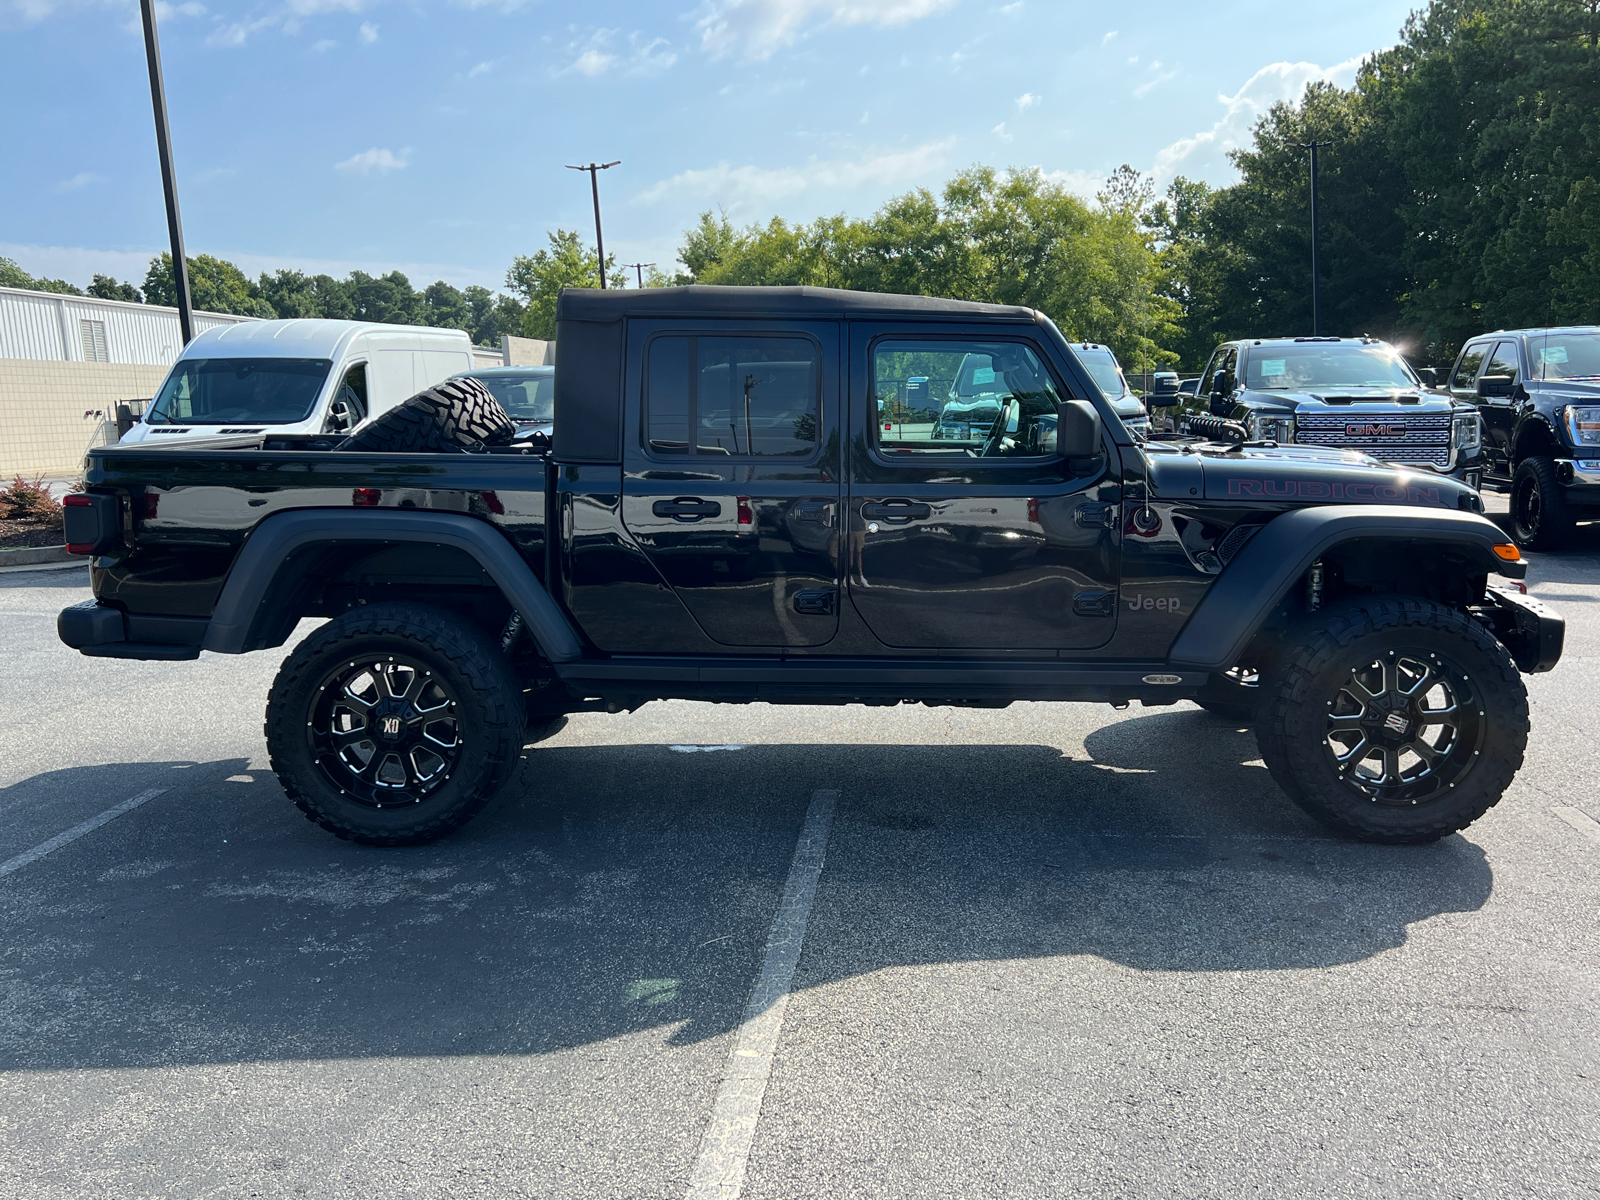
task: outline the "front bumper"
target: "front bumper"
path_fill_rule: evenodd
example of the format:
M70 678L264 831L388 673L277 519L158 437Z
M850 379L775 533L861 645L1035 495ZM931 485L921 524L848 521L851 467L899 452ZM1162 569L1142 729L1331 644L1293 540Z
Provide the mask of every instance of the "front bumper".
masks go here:
M1564 618L1543 602L1509 588L1491 585L1486 590L1486 605L1473 611L1493 629L1496 636L1510 651L1520 670L1527 674L1550 671L1559 660L1564 646Z
M1568 460L1557 460L1558 477L1563 486L1564 497L1570 506L1582 508L1600 508L1600 457Z

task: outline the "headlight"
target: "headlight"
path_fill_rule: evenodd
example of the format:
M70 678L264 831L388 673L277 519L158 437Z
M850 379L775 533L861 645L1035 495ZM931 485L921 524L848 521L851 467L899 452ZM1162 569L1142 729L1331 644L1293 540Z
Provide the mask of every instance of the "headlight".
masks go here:
M1569 436L1575 446L1600 446L1600 406L1579 406L1573 405L1565 407L1565 418Z
M1292 444L1295 439L1295 418L1291 415L1258 414L1250 416L1250 426L1256 441L1272 440L1282 444Z
M1456 415L1453 424L1452 444L1454 449L1460 451L1474 451L1480 448L1482 427L1480 415L1476 411Z

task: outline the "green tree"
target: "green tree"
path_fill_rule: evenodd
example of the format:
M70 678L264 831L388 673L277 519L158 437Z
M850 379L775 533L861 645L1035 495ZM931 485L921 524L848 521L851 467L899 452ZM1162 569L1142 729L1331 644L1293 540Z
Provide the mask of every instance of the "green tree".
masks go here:
M521 336L549 339L554 337L556 301L563 287L594 288L599 286L599 268L596 254L585 247L578 232L559 229L547 235L551 245L530 256L516 255L506 275L506 288L520 297L525 306L521 320ZM615 257L608 255L606 265L609 283L614 287L625 286L625 272L616 269Z
M0 287L7 287L75 295L84 295L83 290L63 280L55 279L36 278L23 271L12 259L0 257Z
M197 310L269 318L276 315L271 305L262 298L258 290L235 264L202 253L187 259L191 304ZM143 286L146 303L169 306L177 305L171 253L163 253L151 260Z
M139 290L131 283L117 281L114 277L97 273L93 277L87 292L89 296L103 299L133 302L142 302L143 298Z

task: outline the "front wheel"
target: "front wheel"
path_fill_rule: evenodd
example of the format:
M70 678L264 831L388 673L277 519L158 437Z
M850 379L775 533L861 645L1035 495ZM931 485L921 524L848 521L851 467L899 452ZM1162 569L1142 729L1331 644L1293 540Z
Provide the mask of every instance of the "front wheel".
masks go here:
M1568 542L1575 528L1575 521L1566 502L1553 459L1546 457L1529 457L1516 467L1511 486L1510 513L1513 538L1521 548L1546 551L1560 549Z
M399 604L365 606L334 619L309 636L283 663L269 695L265 730L272 767L289 796L309 819L341 837L369 845L394 846L427 843L455 829L480 810L514 770L524 741L523 690L506 660L490 637L444 611Z
M1465 827L1497 803L1522 763L1529 727L1527 693L1509 652L1479 623L1451 608L1416 598L1349 603L1323 612L1299 631L1299 645L1287 651L1265 686L1256 734L1267 768L1288 795L1327 826L1364 840L1394 844L1430 842Z

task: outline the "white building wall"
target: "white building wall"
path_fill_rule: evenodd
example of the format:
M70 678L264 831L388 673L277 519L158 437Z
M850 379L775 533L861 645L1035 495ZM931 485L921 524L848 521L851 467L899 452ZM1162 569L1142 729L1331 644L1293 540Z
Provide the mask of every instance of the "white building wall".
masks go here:
M177 310L173 308L0 287L0 359L84 362L85 358L80 321L87 320L103 322L107 357L111 364L171 365L182 345ZM256 319L226 314L195 312L194 323L196 334L217 326Z

